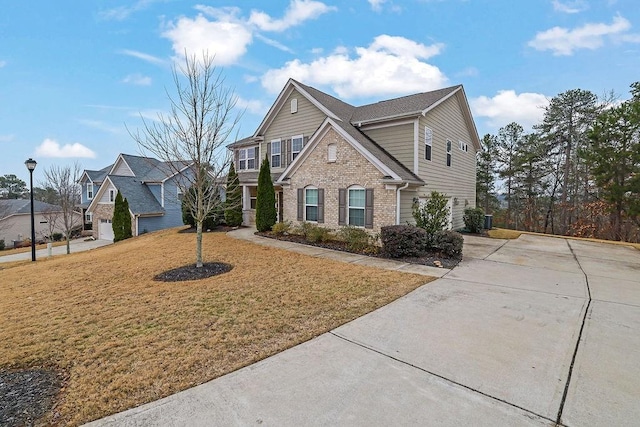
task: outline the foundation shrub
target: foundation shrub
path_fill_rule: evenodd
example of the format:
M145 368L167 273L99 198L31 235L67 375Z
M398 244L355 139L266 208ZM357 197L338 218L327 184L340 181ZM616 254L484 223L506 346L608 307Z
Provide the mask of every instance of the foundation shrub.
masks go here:
M463 244L463 237L459 232L445 230L437 232L433 235L432 246L444 254L451 257L457 257L462 254Z
M382 247L381 251L382 255L388 258L415 257L420 257L425 255L429 248L429 238L428 234L424 229L410 225L393 225L389 226L385 226L381 228L381 239Z

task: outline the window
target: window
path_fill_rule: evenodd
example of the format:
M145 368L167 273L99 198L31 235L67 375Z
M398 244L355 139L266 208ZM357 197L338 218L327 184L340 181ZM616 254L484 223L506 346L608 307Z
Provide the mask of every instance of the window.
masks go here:
M292 137L292 160L294 160L302 149L303 145L303 135L298 135L300 136L296 136Z
M336 144L332 144L334 143L328 145L328 162L336 162L337 158L337 148Z
M291 104L290 102L291 110L291 114L292 114L296 113L298 109L298 105L297 100L296 98L292 99L291 100Z
M115 200L115 191L114 189L110 189L109 192L109 202L114 202Z
M318 188L306 188L305 191L305 220L317 222L318 220Z
M251 187L249 187L250 207L250 209L256 209L257 197L257 187L253 186Z
M271 167L276 168L280 167L281 165L281 141L279 140L275 140L271 142Z
M347 224L355 226L364 227L365 223L365 189L348 189L348 219Z
M452 161L452 142L449 140L447 140L447 144L446 146L447 150L446 159L446 165L449 167L451 167Z
M468 150L468 148L467 143L466 143L463 141L459 141L459 150L467 152Z
M256 154L258 151L258 147L249 147L251 148L240 149L238 159L238 170L249 170L256 169L256 161L255 163Z
M177 192L177 200L180 202L182 202L184 198L184 192L183 194L182 190L178 189Z
M433 133L431 129L427 127L425 127L425 160L431 161L432 159L432 145Z
M93 194L94 190L93 187L93 183L87 183L87 199L91 200L92 198L93 200Z
M85 215L85 223L92 223L92 213L88 212L86 212Z

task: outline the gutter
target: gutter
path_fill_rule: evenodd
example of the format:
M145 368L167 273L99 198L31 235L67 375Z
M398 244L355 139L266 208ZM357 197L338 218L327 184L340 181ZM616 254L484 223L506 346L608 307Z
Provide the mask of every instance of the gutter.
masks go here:
M400 211L401 195L401 191L406 189L409 185L409 181L401 187L397 188L396 193L396 225L400 225Z

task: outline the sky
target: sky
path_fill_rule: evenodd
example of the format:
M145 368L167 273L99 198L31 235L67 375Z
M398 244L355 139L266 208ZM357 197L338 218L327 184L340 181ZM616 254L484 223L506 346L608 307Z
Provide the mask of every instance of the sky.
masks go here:
M244 113L237 129L239 138L252 135L289 77L356 105L463 84L480 137L516 120L528 130L543 117L545 106L553 96L571 89L585 89L599 96L612 92L622 100L629 98L629 85L640 78L640 8L636 0L275 0L264 1L114 0L34 0L17 2L5 0L0 17L0 176L13 173L28 183L29 174L23 162L30 157L39 162L34 174L34 186L42 185L46 168L79 164L82 169L100 169L112 163L119 153L136 154L142 153L129 132L139 129L143 120L157 120L158 114L168 111L168 95L175 95L171 67L183 63L185 52L215 54L215 64L238 99L237 105Z

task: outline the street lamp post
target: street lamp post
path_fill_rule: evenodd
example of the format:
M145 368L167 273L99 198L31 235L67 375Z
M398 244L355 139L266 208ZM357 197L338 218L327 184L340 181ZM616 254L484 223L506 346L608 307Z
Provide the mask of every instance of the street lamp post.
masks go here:
M31 212L31 242L32 262L36 261L35 236L35 225L34 206L33 183L33 172L36 167L37 163L34 159L29 158L25 163L26 166L30 173L30 190Z

